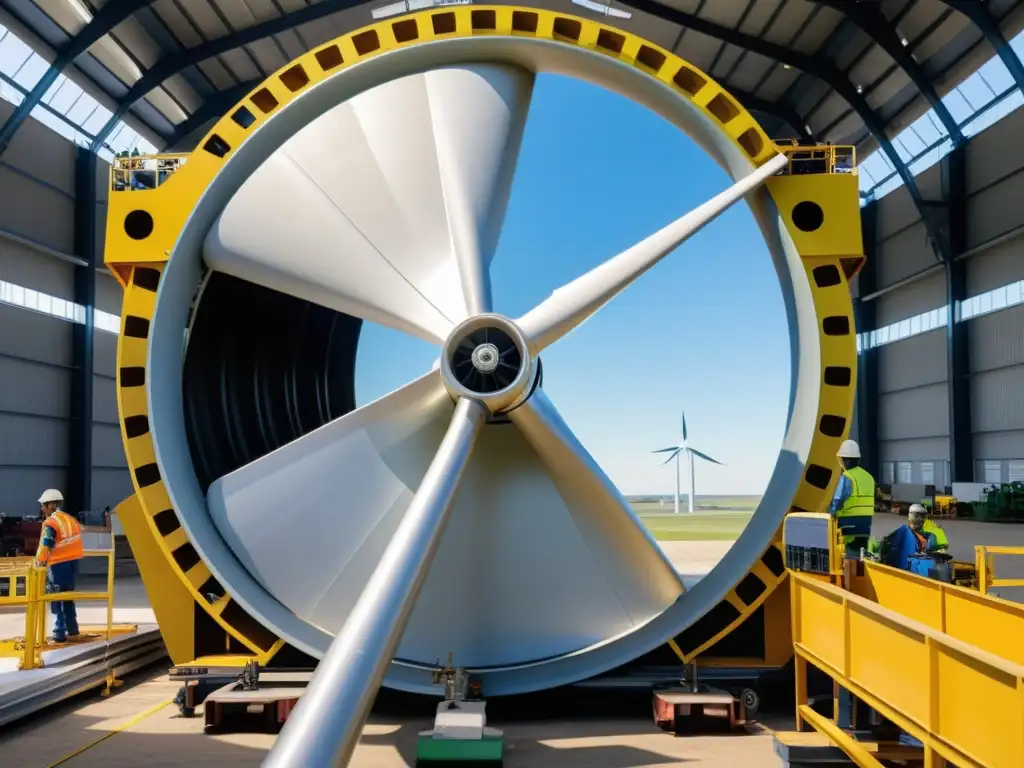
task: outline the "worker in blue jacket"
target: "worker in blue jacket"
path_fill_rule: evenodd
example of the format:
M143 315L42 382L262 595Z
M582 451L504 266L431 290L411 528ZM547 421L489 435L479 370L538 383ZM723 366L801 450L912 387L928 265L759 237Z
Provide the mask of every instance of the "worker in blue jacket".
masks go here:
M918 503L910 506L907 523L886 536L878 543L877 554L881 562L900 569L910 570L909 561L912 555L938 551L942 548L935 534L924 529L927 516L925 508Z

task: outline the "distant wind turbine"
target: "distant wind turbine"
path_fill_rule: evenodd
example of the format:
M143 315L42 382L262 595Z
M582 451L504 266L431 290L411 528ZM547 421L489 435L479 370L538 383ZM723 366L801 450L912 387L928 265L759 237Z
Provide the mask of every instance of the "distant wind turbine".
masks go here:
M689 473L690 481L689 504L689 513L694 513L695 493L694 458L696 456L711 463L722 465L722 463L704 453L687 446L687 430L685 418L685 412L682 412L682 442L678 445L653 451L654 454L671 452L670 456L663 462L662 466L675 459L676 481L675 506L675 514L679 514L680 496L680 456L685 454L689 459Z

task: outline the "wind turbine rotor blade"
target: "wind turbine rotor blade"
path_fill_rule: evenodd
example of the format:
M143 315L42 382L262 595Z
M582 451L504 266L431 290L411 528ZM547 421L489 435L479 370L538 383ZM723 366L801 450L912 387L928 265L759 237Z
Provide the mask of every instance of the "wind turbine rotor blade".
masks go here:
M549 475L565 501L575 523L604 572L605 577L634 621L644 621L674 602L684 589L678 573L636 514L597 463L578 440L543 391L539 390L522 406L508 415L546 464Z
M654 454L670 452L679 450L680 446L671 447L660 449L651 452Z
M489 269L506 209L535 76L512 65L468 64L408 76L380 86L336 106L306 126L275 152L242 186L209 231L203 253L210 268L352 315L440 343L457 322L491 307Z
M439 169L452 244L465 300L464 317L492 311L489 270L509 199L534 83L533 73L510 66L474 65L428 72L426 78Z
M682 433L684 444L687 439L687 429L685 416L685 412L682 412Z
M703 459L707 461L715 464L724 466L724 464L704 453L692 448L687 449L696 456Z
M677 457L682 449L677 448L662 464L661 467L667 464Z
M207 507L217 529L250 573L274 597L301 618L331 632L339 631L398 527L443 438L453 406L437 372L430 372L409 384L307 434L215 481L207 492Z
M601 307L676 248L733 205L785 167L788 162L786 156L779 154L710 200L638 243L560 288L517 321L534 353L538 353L589 318Z
M339 766L348 765L379 687L392 660L441 540L455 496L487 411L477 402L465 399L458 402L446 433L414 497L345 624L335 638L263 765L269 768L292 768L296 766Z

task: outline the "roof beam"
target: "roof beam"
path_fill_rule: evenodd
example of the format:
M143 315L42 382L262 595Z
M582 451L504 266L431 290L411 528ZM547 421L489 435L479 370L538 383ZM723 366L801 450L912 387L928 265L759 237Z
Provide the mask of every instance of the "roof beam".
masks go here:
M935 112L953 141L954 145L958 145L964 141L964 137L956 121L940 98L934 86L922 67L913 56L902 38L898 35L895 27L881 12L876 5L872 4L842 2L838 0L814 0L819 4L831 7L844 13L851 22L871 37L873 41L885 51L908 76Z
M694 30L712 38L725 41L815 76L825 82L854 109L900 176L920 214L937 255L943 255L946 249L939 225L941 219L922 197L913 175L896 150L886 133L883 121L831 59L810 55L778 45L769 41L744 34L699 17L661 5L653 0L624 0L624 4L668 22Z
M940 0L946 5L967 17L982 33L985 38L993 48L1011 75L1018 89L1024 92L1024 66L1016 53L1008 43L999 26L997 21L988 10L987 4L973 0Z
M6 151L18 130L64 70L89 48L139 9L149 4L150 0L109 0L92 18L80 32L69 40L57 53L56 57L49 68L0 128L0 157Z
M139 79L117 103L117 107L111 117L97 134L91 146L95 152L101 147L117 123L133 105L169 78L202 61L294 28L307 23L363 4L364 0L323 0L323 1L254 25L245 29L163 57Z
M787 124L800 138L816 139L806 123L796 111L787 105L776 102L771 102L751 93L729 87L729 92L738 99L745 108L751 111L755 111L775 117Z

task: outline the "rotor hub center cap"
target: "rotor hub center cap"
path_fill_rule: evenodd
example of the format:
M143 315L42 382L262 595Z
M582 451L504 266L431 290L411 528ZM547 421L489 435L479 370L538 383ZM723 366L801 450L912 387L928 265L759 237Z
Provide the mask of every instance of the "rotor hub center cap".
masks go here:
M500 360L499 351L496 345L491 343L483 343L476 347L471 354L471 361L474 368L481 373L492 373L498 368Z
M441 375L447 389L455 397L466 397L481 401L493 414L509 408L527 398L535 375L535 369L523 334L511 320L499 315L485 314L469 318L454 328L445 343L441 358Z

